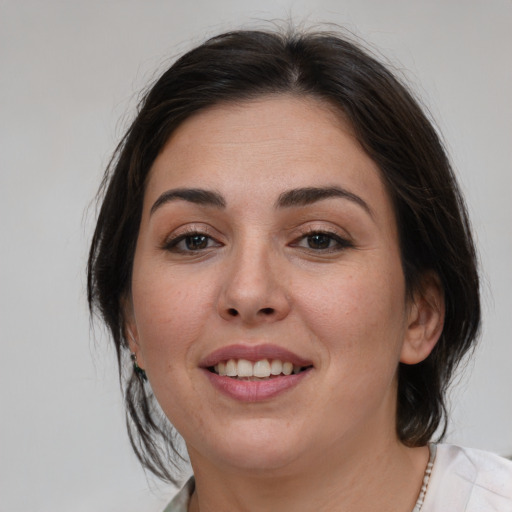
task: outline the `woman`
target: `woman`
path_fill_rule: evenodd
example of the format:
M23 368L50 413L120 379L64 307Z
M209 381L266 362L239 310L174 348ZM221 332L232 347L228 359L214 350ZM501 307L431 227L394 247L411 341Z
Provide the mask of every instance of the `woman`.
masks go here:
M171 423L184 438L194 475L166 511L310 511L443 511L512 510L512 470L509 463L490 454L430 442L445 429L445 392L456 366L474 345L480 322L479 288L475 252L464 204L439 137L409 92L387 69L351 42L331 34L291 34L236 32L220 35L183 56L152 86L114 157L103 183L103 201L90 252L88 290L91 309L98 308L116 343L121 376L126 379L125 395L131 444L143 465L164 479L174 481Z

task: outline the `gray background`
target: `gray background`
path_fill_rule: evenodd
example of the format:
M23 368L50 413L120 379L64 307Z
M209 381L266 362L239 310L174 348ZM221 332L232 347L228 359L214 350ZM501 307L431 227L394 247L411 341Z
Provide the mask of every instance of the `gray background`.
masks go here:
M399 68L430 109L444 135L465 192L477 235L484 273L484 300L485 322L481 346L452 396L453 407L449 441L512 455L512 347L509 324L512 312L512 177L512 66L512 0L425 1L373 0L277 0L141 1L0 0L0 332L1 340L0 363L0 511L43 511L148 512L161 510L173 490L146 477L129 450L113 353L101 328L91 332L84 298L86 253L95 214L94 206L88 209L109 156L131 117L140 89L177 54L217 32L232 28L262 26L261 20L292 19L311 25L323 21L339 23L379 48L383 55Z

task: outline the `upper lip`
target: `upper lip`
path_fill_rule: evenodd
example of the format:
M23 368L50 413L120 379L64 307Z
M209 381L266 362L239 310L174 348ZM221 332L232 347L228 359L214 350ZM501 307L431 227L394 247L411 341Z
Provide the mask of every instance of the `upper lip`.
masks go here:
M311 366L312 362L301 357L287 349L276 345L268 344L251 345L237 344L222 347L214 351L208 355L200 362L199 366L205 368L212 367L220 362L232 359L245 359L254 362L265 359L286 361L292 363L296 366Z

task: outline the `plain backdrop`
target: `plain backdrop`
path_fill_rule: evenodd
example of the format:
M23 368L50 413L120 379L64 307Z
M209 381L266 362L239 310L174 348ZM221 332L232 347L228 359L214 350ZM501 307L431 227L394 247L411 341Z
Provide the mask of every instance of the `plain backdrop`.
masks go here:
M175 56L217 32L233 28L267 26L263 20L291 19L309 26L322 22L338 23L380 49L383 58L392 63L427 105L443 134L466 196L477 236L484 274L484 327L480 347L453 394L449 441L512 455L512 343L509 323L512 317L512 65L512 0L296 0L203 0L199 1L113 0L0 0L0 381L0 512L118 512L157 512L175 490L145 475L132 454L126 435L114 353L101 327L91 332L85 300L85 263L95 212L93 198L108 159L133 114L139 91L172 61Z

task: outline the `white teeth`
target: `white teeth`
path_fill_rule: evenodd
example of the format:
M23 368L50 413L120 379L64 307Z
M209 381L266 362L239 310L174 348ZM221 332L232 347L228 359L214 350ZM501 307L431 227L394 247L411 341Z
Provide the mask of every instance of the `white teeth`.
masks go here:
M286 376L300 373L301 368L288 361L283 362L276 359L270 361L266 358L253 363L249 360L241 359L237 360L233 359L228 360L220 362L214 366L214 370L218 375L232 377L248 378L252 377L259 378L268 378L272 376L277 376L283 374Z
M271 373L271 369L270 364L265 358L265 360L261 360L254 363L253 370L253 375L256 377L264 378L266 377L270 377Z
M237 370L237 362L233 359L231 359L227 361L226 366L226 375L232 377L234 377L238 375Z
M283 368L282 373L285 375L289 375L292 373L293 369L293 364L290 362L284 362L283 364Z
M272 375L279 375L283 372L282 371L283 366L281 361L279 360L272 360L270 369Z
M253 364L249 361L244 359L240 359L238 362L238 376L241 377L249 377L253 376Z

